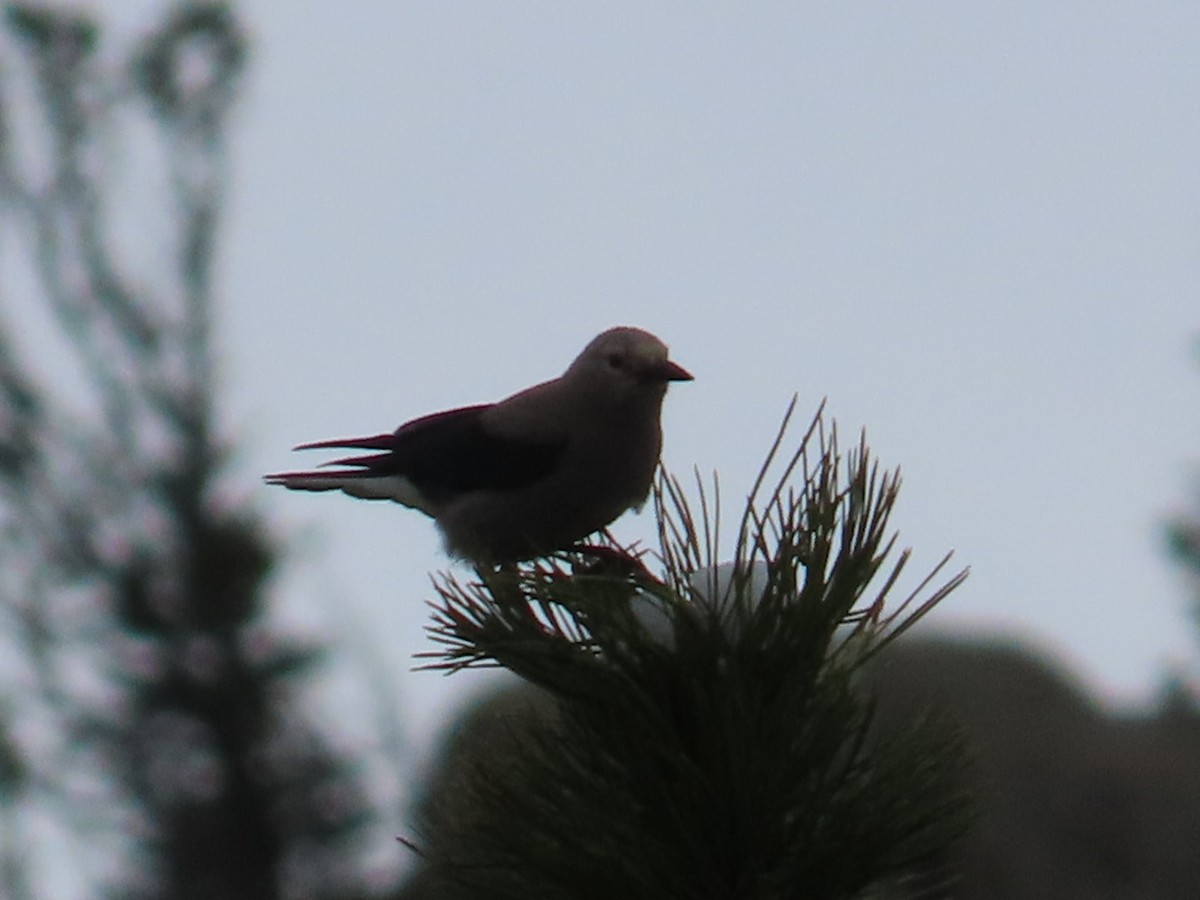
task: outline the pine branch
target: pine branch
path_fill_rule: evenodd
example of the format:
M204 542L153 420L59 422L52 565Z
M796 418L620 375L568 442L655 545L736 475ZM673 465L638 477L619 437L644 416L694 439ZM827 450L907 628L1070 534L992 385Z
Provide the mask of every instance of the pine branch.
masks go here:
M887 527L899 490L899 474L880 470L863 440L844 456L822 406L791 455L783 455L794 401L745 504L730 561L720 564L720 502L715 475L709 490L697 475L698 514L678 480L662 472L654 496L660 541L654 575L634 551L610 545L478 574L465 584L445 573L435 581L432 669L501 664L549 692L557 715L525 723L516 752L498 765L479 760L450 819L436 822L429 864L474 897L820 898L877 896L927 865L962 828L966 803L955 787L961 759L957 739L932 718L886 734L874 726L871 701L859 678L867 662L962 582L965 571L930 589L944 562L893 609L888 601L909 558L907 551L888 564L896 540Z

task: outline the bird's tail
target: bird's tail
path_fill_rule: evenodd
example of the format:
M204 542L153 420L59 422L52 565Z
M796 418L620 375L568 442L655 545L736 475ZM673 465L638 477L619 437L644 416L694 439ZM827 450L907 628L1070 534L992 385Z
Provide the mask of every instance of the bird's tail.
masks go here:
M295 450L316 449L363 449L381 452L335 459L320 465L339 468L275 473L264 476L266 484L283 486L291 490L318 492L337 490L357 498L391 500L416 508L424 510L426 505L419 493L409 481L395 470L393 451L395 436L390 433L367 437L327 440L298 445Z

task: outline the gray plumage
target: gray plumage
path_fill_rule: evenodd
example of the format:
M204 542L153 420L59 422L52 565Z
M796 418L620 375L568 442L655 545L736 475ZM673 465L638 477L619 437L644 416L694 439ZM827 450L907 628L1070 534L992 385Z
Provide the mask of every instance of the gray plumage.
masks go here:
M651 333L621 326L604 332L592 340L561 377L526 389L499 402L446 411L410 421L389 434L301 445L296 449L339 448L374 451L332 461L330 470L282 473L266 476L266 482L297 490L318 491L339 490L354 497L391 500L426 513L437 521L450 554L479 562L496 563L526 559L567 548L608 525L629 508L640 506L648 496L661 450L660 408L670 381L691 380L692 375L668 359L667 347Z

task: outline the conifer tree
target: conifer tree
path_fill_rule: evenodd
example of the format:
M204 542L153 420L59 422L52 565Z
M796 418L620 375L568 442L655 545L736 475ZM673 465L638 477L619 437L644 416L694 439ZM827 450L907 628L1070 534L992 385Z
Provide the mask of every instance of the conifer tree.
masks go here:
M100 54L100 28L88 15L59 5L6 5L7 37L20 55L7 60L0 84L0 182L6 250L31 259L35 296L15 297L10 283L0 330L0 606L7 691L0 703L0 876L5 897L37 896L37 874L20 864L42 817L73 842L57 857L70 861L82 897L100 885L116 896L208 900L345 897L362 888L354 839L373 812L355 764L335 751L302 702L303 682L325 650L280 636L265 612L265 586L279 551L252 505L224 487L221 476L228 446L217 425L213 271L223 193L229 116L247 53L245 34L225 3L182 2L115 68ZM28 342L11 313L19 300L46 323L54 344ZM167 248L161 267L132 263L135 248ZM156 183L164 185L152 208L122 191ZM143 162L137 179L118 179L120 154Z
M662 475L654 496L660 543L653 555L609 542L601 547L477 574L471 581L444 574L436 584L433 669L502 665L545 692L549 712L512 718L503 747L489 747L456 766L451 795L428 797L424 838L413 843L426 865L410 897L704 900L824 900L912 895L965 826L969 807L961 788L962 750L954 730L932 716L887 729L876 726L864 668L962 581L965 571L933 587L943 563L898 602L891 597L909 558L907 551L890 560L896 538L887 528L899 485L898 474L881 471L862 442L845 455L821 411L791 456L784 454L786 419L734 531L731 558L723 543L717 480L690 500L678 480Z
M1198 643L1200 640L1200 491L1193 490L1189 510L1175 515L1167 522L1167 538L1168 550L1173 558L1183 569L1189 585L1193 592L1191 603L1191 614ZM1175 684L1176 694L1174 700L1186 707L1193 717L1200 711L1200 698L1190 694L1182 684Z

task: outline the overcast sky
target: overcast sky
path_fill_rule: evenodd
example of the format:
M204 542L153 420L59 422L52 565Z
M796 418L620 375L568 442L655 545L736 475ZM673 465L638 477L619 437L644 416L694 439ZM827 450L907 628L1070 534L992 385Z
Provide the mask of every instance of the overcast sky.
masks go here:
M233 148L235 173L220 276L228 421L244 448L232 473L293 539L294 556L279 596L302 598L385 658L422 735L440 703L474 682L407 671L425 642L429 572L448 565L430 522L394 506L259 488L257 475L301 463L287 449L302 440L385 431L422 412L493 399L559 373L594 333L620 323L657 332L697 380L671 389L665 410L666 464L677 473L716 469L735 507L794 392L806 413L825 399L846 435L863 428L878 457L906 478L895 522L921 570L952 548L973 576L933 617L932 627L1030 637L1116 702L1150 697L1171 660L1194 665L1200 650L1185 615L1186 593L1163 553L1162 520L1182 505L1200 462L1200 372L1193 349L1200 326L1200 52L1200 4L1184 2L631 3L255 0L241 4L255 47ZM621 536L650 538L654 525L647 514L622 521Z

